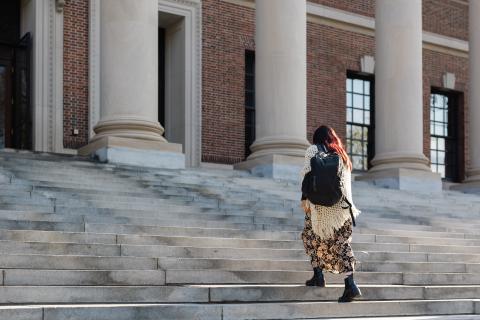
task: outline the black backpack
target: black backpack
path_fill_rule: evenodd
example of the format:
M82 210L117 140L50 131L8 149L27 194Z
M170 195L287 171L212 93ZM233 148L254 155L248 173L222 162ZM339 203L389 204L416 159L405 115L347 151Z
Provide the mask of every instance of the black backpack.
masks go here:
M341 176L342 171L340 167L343 165L341 158L338 154L328 151L325 146L319 144L317 154L310 159L311 170L305 176L302 183L302 194L312 203L318 205L326 206L330 207L342 201L346 203L348 207L342 207L345 209L350 209L353 224L355 227L355 221L351 204L345 196L344 191L343 180Z

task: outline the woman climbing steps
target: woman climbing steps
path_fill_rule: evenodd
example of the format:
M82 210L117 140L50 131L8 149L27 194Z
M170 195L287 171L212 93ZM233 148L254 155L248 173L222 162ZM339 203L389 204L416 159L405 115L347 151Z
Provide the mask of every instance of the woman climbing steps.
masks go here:
M351 247L352 231L354 219L360 212L353 204L351 190L351 172L352 164L339 138L332 128L325 126L321 126L315 132L313 138L313 145L308 148L305 155L305 164L301 174L304 178L311 170L311 159L318 155L335 154L339 156L338 174L343 192L342 200L330 206L314 204L308 199L306 194L302 193L302 207L305 212L305 226L302 234L302 238L306 252L310 258L314 273L313 277L306 282L306 286L325 286L323 271L345 275L345 289L343 294L337 301L342 302L349 302L361 296L361 292L354 281L353 276L356 261Z

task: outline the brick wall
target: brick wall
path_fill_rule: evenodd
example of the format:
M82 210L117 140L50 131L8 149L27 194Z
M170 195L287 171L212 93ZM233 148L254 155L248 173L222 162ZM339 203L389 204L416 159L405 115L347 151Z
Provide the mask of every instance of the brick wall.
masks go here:
M463 39L467 39L468 35L468 5L467 1L461 0L422 0L423 26L424 30L443 35ZM307 0L311 2L370 17L374 17L375 13L375 0Z
M346 117L345 96L347 71L360 71L360 58L365 55L374 55L374 38L347 31L340 30L330 27L308 22L307 27L307 137L310 141L314 131L319 125L326 124L334 128L343 140L346 135Z
M254 50L254 9L227 3L221 0L203 0L202 5L203 15L202 92L202 162L235 163L244 160L244 118L245 114L244 99L245 50ZM336 128L341 137L345 138L345 82L347 70L360 71L359 58L364 55L374 55L374 37L359 34L309 22L307 26L307 77L307 138L311 137L315 128L321 124L329 124ZM88 0L68 0L65 7L64 56L64 147L77 148L87 143L88 137ZM457 80L456 89L463 98L462 115L467 115L466 87L467 81L467 59L428 50L424 50L424 153L429 157L429 95L432 87L441 87L441 76L446 71L455 73ZM462 39L467 39L467 6L460 0L423 0L423 21L425 30ZM372 17L374 13L374 0L313 0L313 2ZM79 136L72 136L73 125L80 130ZM467 137L466 124L462 132Z
M427 31L437 33L442 35L468 40L468 5L461 1L439 0L422 0L423 14L423 29Z
M245 50L254 48L254 10L226 3L219 0L202 0L203 18L202 78L203 83L202 98L202 161L209 162L226 163L230 164L242 161L244 157L244 139L245 134L244 125L245 108L244 104Z
M375 13L375 0L306 0L310 2L323 5L354 13L370 17L374 17Z
M64 112L64 147L76 149L88 143L88 55L89 51L88 46L88 19L89 9L88 0L67 0L64 9ZM73 128L80 130L78 136L73 135Z
M203 161L233 163L243 160L244 134L244 86L244 50L253 48L254 30L254 10L226 3L219 0L205 0L203 4L203 35L204 39L203 52ZM336 128L341 137L345 139L345 82L347 70L360 71L360 58L364 55L374 55L374 37L359 34L309 22L307 26L307 76L307 139L311 137L315 128L321 124L329 124ZM457 90L465 92L467 60L462 58L425 50L424 57L424 109L425 115L424 152L429 157L429 97L432 86L441 88L441 75L447 71L457 74ZM456 1L445 0L441 1L425 0L423 4L424 25L426 30L450 36L465 37L467 27L466 23L452 24L451 21L462 20L467 13L467 6ZM374 0L314 0L313 2L368 16L374 16Z

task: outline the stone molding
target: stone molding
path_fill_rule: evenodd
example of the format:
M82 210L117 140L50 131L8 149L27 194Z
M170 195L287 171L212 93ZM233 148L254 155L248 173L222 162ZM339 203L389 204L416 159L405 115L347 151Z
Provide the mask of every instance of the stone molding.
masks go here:
M61 13L63 12L66 0L56 0L56 6L57 12Z
M455 85L456 79L455 74L447 72L445 72L442 76L442 84L444 88L453 90L455 89Z
M265 138L256 139L254 143L250 147L252 153L247 160L252 160L256 158L274 154L277 155L282 155L300 157L304 158L305 152L309 145L308 141L305 139L293 139L290 137L267 137Z
M375 58L372 56L366 55L362 57L361 57L360 61L361 71L363 73L374 74L375 66Z
M105 147L118 147L132 149L147 150L162 151L178 153L182 153L182 146L178 144L174 144L166 142L145 140L132 139L128 137L105 136L96 140L85 146L79 149L78 153L81 155L86 156L93 154L95 151Z
M100 119L100 0L90 0L89 7L89 82L89 140L94 136L94 128Z
M323 5L307 2L307 21L337 28L343 30L370 36L374 37L375 27L375 19L370 17L365 16L334 8ZM463 40L423 31L423 47L426 49L462 57L468 57L468 42ZM253 0L222 0L222 1L250 8L254 8L255 4Z
M75 151L63 148L63 11L57 11L57 0L48 0L46 1L33 1L34 11L33 37L33 68L32 86L33 90L32 101L34 113L33 124L33 149L37 151L61 153L75 153Z
M164 130L158 122L134 118L122 118L124 119L104 120L99 121L94 130L96 134L90 141L90 143L109 136L121 137L144 140L166 142L162 135Z
M427 171L432 171L429 167L429 159L422 154L418 154L414 153L410 154L406 153L391 152L377 155L372 159L371 163L373 167L369 170L372 172L384 170L386 169L403 168L413 169Z

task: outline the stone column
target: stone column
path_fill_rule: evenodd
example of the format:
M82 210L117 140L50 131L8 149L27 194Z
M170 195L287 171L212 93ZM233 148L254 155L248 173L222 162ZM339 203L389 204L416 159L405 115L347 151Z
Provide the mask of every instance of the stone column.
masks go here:
M306 0L263 0L256 2L256 31L255 35L256 55L255 93L256 97L256 139L251 147L252 153L247 161L236 166L238 168L251 170L254 174L279 178L293 178L298 179L298 175L308 143L306 139Z
M421 0L398 1L386 0L376 0L375 34L376 44L375 87L375 150L376 154L372 162L373 168L364 176L359 179L374 180L376 184L392 188L419 190L441 190L441 179L439 175L431 172L429 161L423 153L423 96L422 73L422 15Z
M158 2L154 0L102 0L100 10L101 57L100 70L101 119L94 128L95 134L88 145L80 150L80 154L89 154L97 157L102 161L148 166L173 168L184 167L184 158L181 145L167 143L162 135L164 131L158 120Z
M467 169L467 178L462 189L469 191L469 189L476 189L471 191L480 191L480 92L478 89L480 86L480 36L480 1L469 1L469 77L470 81L469 88L469 113L468 117L469 121L468 133L469 157L469 165Z

